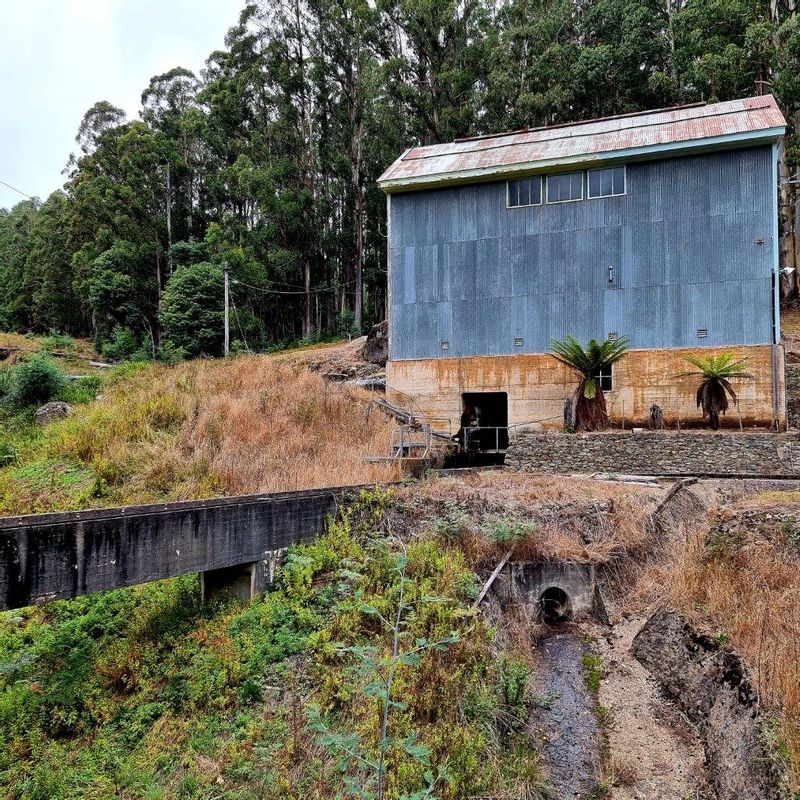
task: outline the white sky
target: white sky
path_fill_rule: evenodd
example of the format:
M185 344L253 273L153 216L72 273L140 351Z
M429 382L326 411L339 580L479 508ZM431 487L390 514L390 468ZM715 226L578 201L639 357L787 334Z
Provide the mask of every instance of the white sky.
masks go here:
M245 0L0 0L0 180L43 199L63 183L62 171L71 152L78 150L74 138L84 112L98 100L107 100L125 110L130 118L137 118L140 95L152 76L181 65L198 72L211 51L223 48L226 31L235 24ZM0 207L10 207L25 198L0 184Z

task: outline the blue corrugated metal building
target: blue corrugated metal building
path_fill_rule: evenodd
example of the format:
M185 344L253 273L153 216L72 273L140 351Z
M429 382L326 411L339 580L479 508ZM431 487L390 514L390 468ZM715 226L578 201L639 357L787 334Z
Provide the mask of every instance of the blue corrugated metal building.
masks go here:
M552 339L629 336L633 353L617 370L608 398L632 420L645 417L653 401L690 412L691 399L673 379L687 353L703 348L732 349L747 358L757 379L744 391L748 415L755 421L783 421L783 380L777 305L777 148L785 123L772 97L768 96L724 103L679 108L412 149L387 170L379 182L389 196L390 392L430 414L456 420L464 394L505 392L510 423L558 418L558 400L575 381L547 355Z

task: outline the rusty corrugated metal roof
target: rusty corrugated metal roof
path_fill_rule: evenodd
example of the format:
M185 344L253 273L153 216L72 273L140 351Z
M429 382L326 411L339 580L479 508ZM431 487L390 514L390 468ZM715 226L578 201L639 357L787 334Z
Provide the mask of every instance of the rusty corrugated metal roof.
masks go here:
M643 154L656 154L663 150L680 151L750 141L777 141L785 128L785 120L772 94L718 103L686 106L475 138L457 140L450 143L411 148L393 163L377 181L386 191L403 190L433 184L469 180L557 166Z

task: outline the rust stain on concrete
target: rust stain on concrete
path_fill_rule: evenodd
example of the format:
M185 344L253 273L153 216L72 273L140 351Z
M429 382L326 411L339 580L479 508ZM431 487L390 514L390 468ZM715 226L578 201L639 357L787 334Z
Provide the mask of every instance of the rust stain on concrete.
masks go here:
M546 428L561 428L564 400L574 392L577 381L576 374L547 354L521 354L510 356L490 356L392 361L387 366L387 394L390 401L407 408L411 397L426 416L448 418L453 429L457 428L461 410L461 395L466 392L507 392L509 424L537 423ZM739 411L732 407L728 413L728 423L738 424L740 415L743 425L771 425L774 418L772 345L690 349L632 350L613 368L613 391L605 393L611 420L631 425L646 423L653 404L661 406L667 424L694 423L702 418L694 400L699 378L675 376L692 369L685 356L730 353L745 360L754 379L734 382L740 401ZM785 390L783 374L783 348L778 348L778 423L785 428ZM445 430L446 422L436 426Z

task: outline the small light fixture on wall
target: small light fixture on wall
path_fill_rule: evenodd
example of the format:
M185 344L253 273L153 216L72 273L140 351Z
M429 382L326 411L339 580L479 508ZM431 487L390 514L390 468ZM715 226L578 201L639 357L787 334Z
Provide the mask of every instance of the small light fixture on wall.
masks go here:
M449 341L441 341L441 351L445 351L449 350Z
M608 266L608 283L610 284L614 284L615 282L615 271L613 266Z

